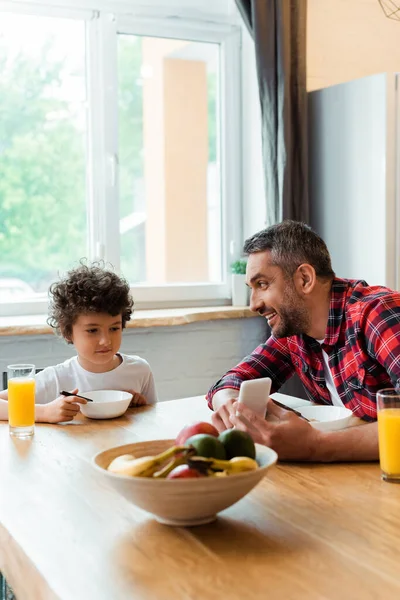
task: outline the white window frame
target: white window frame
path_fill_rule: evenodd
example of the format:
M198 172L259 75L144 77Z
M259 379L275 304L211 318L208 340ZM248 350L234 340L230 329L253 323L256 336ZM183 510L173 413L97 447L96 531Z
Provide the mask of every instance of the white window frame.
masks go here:
M137 309L226 304L230 304L231 288L228 265L239 255L243 239L242 217L241 92L241 28L235 24L209 21L187 17L170 19L167 14L159 17L149 13L149 9L138 9L135 14L124 12L113 13L94 10L57 8L50 6L0 2L0 9L27 14L76 18L86 21L86 42L88 113L88 189L87 200L88 222L88 256L90 260L100 258L114 265L118 271L120 260L119 214L113 207L118 206L118 153L117 52L118 34L127 34L182 39L201 42L212 42L220 44L220 102L221 188L222 256L222 283L182 284L167 284L158 286L136 285L131 289ZM47 298L42 296L37 299L22 301L14 304L0 305L0 316L7 315L38 314L47 312Z

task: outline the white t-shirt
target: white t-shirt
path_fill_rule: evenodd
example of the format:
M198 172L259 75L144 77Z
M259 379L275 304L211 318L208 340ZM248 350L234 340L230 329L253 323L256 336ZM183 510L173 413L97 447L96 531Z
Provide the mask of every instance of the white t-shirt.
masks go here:
M119 366L112 370L104 373L95 373L87 371L79 364L77 355L60 364L48 367L36 374L36 380L35 403L40 404L45 404L54 400L64 391L70 391L77 388L82 395L86 391L93 391L103 389L111 389L123 391L132 390L145 396L148 404L157 403L157 397L153 374L147 361L137 356L131 356L118 353L122 360Z
M322 353L324 365L324 372L327 389L328 389L333 406L339 406L344 407L344 404L340 398L335 386L329 364L329 358L326 352L321 348ZM321 346L324 340L317 340Z

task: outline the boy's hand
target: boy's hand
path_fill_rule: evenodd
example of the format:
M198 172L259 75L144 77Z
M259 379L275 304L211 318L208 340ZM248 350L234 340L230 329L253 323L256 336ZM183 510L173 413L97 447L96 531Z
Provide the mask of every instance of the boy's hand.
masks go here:
M138 393L133 390L127 390L125 391L132 394L132 399L129 406L131 407L135 407L142 406L147 404L147 401L145 397L139 393Z
M80 408L79 404L85 404L88 402L82 398L79 398L75 396L69 396L67 397L62 395L48 404L42 405L41 416L41 422L55 423L72 421L76 415L80 412ZM73 395L74 394L78 393L78 389L72 390Z

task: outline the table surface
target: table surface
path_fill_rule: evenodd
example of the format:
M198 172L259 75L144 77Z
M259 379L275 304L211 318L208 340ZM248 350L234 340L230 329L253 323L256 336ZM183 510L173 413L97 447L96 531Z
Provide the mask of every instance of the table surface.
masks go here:
M214 598L243 599L353 599L400 598L399 558L400 522L400 486L381 481L378 464L281 464L274 467L256 488L237 504L222 512L213 524L192 528L175 528L162 525L117 494L91 465L91 457L100 450L122 444L151 439L174 438L181 427L192 421L211 419L203 396L160 403L155 406L131 410L118 420L96 421L82 418L66 425L37 425L32 441L15 440L9 436L7 423L0 423L0 568L19 599L107 600L169 600Z

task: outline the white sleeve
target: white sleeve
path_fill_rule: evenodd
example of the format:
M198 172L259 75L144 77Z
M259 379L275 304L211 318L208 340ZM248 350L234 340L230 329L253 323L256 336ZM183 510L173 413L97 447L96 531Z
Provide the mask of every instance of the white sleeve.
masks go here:
M146 399L148 404L154 404L158 401L154 378L151 370L149 365L148 367L147 380L142 388L140 392Z
M36 374L35 379L35 404L46 404L56 399L57 395L57 380L55 370L53 366L48 367Z

